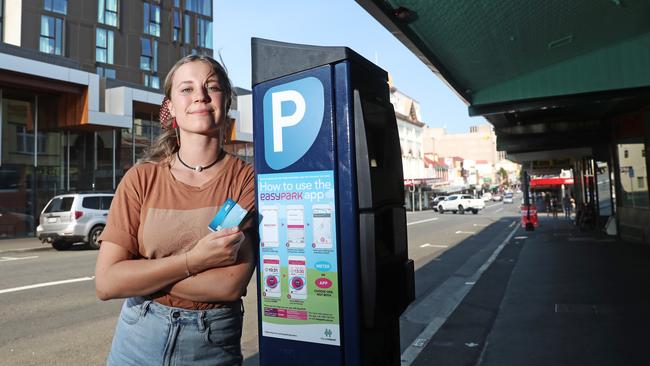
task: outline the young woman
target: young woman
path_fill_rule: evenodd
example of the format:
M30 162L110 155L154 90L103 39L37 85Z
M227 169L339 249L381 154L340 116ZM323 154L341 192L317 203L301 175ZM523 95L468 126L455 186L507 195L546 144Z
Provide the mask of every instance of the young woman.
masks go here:
M101 245L96 265L96 293L100 300L126 298L121 311L108 360L108 365L239 365L242 361L240 346L243 310L241 300L254 269L253 245L257 237L253 214L237 228L213 232L208 229L209 222L229 197L251 212L254 208L254 172L250 165L222 150L228 126L227 114L231 101L231 84L223 67L211 57L192 55L179 60L167 75L164 86L165 99L161 108L161 121L164 131L139 164L130 169L119 184L109 212L108 221L100 239Z

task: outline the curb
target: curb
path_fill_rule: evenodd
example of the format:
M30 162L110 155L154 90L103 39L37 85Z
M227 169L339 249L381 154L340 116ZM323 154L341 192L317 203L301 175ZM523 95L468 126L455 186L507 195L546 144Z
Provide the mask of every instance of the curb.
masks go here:
M496 247L488 258L473 274L462 277L452 275L432 292L425 297L417 306L422 306L426 303L438 302L440 305L440 309L430 322L415 339L401 354L401 366L409 366L414 363L419 355L427 346L429 342L471 290L474 284L479 281L483 273L497 258L505 246L519 229L516 221L504 230L514 227L502 242ZM466 286L458 286L464 282Z
M19 252L29 252L44 251L55 250L50 246L43 246L41 247L24 248L6 249L0 249L0 254L6 253Z

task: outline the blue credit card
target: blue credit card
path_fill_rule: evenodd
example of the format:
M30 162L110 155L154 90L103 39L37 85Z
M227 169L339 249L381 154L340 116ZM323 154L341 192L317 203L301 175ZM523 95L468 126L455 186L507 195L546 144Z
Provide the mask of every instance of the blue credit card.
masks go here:
M211 231L217 231L238 226L243 220L246 217L247 211L237 204L236 202L229 198L222 206L208 226Z

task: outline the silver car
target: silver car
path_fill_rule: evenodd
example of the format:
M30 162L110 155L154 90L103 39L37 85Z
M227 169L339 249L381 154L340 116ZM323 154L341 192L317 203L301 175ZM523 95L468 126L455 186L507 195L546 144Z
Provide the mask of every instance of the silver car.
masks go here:
M37 237L44 243L49 243L57 250L67 250L75 243L84 242L94 249L99 249L99 244L97 240L105 226L109 208L114 195L110 193L76 193L56 196L50 200L41 213L37 230Z

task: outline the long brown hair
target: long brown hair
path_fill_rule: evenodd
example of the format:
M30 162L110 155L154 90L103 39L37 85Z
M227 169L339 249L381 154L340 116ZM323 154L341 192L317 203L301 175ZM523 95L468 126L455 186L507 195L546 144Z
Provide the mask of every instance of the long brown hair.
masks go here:
M179 60L170 70L165 79L164 86L165 100L161 106L161 110L168 107L166 101L171 100L171 92L173 79L174 75L178 68L187 63L199 61L208 63L217 77L224 97L224 120L228 123L228 114L232 100L232 87L231 82L228 77L226 69L221 64L211 57L206 55L188 55ZM161 119L160 123L163 128L162 132L150 147L146 149L143 156L137 163L148 162L163 162L170 163L173 155L179 150L179 146L177 138L177 131L171 127L172 120L169 113L161 113ZM165 118L164 116L169 116L169 118Z

